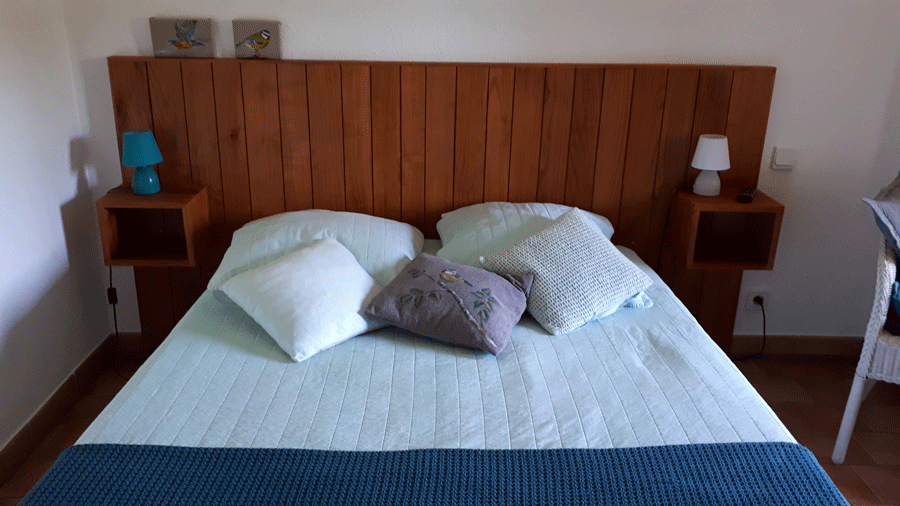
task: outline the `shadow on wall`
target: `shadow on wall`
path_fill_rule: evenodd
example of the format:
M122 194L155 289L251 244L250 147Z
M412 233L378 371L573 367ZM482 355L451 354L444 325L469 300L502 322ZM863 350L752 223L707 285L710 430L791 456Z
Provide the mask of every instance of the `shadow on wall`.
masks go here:
M81 84L85 93L87 125L91 137L83 139L84 153L90 158L90 165L96 168L97 186L99 190L105 190L122 184L118 145L107 62L105 58L87 60L80 62L81 75L85 81ZM89 163L86 158L83 163ZM102 195L95 195L96 199Z
M107 270L103 268L103 257L94 201L94 196L88 181L86 172L87 162L87 147L84 138L72 138L70 142L70 167L77 177L75 197L62 205L60 209L69 263L69 270L76 286L80 287L83 310L82 314L91 318L90 327L101 330L102 338L108 333L109 325L104 294Z
M66 271L49 285L33 306L0 337L3 346L0 355L0 369L6 388L0 389L0 405L5 406L0 412L0 449L50 396L72 372L71 355L86 355L86 350L97 342L88 343L86 318L71 271Z
M890 95L887 102L882 126L881 137L875 158L875 172L873 176L873 183L874 191L869 195L873 197L883 187L891 183L895 178L900 177L900 131L900 61L898 63Z
M83 79L80 85L84 92L85 115L87 122L85 126L90 133L90 137L82 139L82 148L85 156L82 167L94 167L96 180L87 181L94 191L93 200L99 199L108 189L122 185L121 163L116 135L115 119L110 89L107 58L97 58L79 61L80 75L76 72L76 79ZM123 332L136 332L140 330L138 307L132 267L113 267L113 278L119 298L118 311L119 330ZM94 210L93 225L97 234L95 243L98 253L99 265L103 271L100 276L104 283L108 283L109 271L103 265L99 229L96 223L96 213ZM112 312L108 309L108 320L112 326ZM146 18L142 18L142 23L147 24Z
M34 280L42 286L21 286L23 296L31 290L44 290L30 307L23 310L18 318L0 338L0 368L4 383L13 388L0 388L0 406L15 406L19 409L0 409L0 448L4 445L88 355L109 333L110 327L105 306L104 280L97 266L102 265L99 234L93 199L85 171L84 144L81 139L72 139L70 143L71 170L78 176L75 197L60 206L60 216L66 245L68 265L58 262L58 272L49 272L51 265ZM15 378L26 379L16 383Z

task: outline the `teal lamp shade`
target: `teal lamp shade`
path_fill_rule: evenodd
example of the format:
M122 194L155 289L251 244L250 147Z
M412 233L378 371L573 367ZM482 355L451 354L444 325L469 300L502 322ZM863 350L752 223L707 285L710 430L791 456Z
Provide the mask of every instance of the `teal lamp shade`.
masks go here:
M134 130L123 133L123 167L136 167L132 180L132 189L135 194L153 194L160 192L160 184L158 176L151 166L163 161L162 156L151 130Z

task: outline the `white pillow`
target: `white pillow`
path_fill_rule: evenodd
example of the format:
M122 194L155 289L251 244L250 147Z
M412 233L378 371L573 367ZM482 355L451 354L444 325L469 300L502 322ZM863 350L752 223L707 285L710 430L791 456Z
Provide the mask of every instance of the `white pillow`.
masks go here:
M517 204L506 202L490 202L464 207L444 214L436 226L444 246L435 255L457 263L480 267L479 257L493 255L504 251L548 226L552 221L573 208L565 205L536 203ZM604 217L591 213L585 213L607 238L612 237L614 231L611 222Z
M376 320L363 316L370 301L382 288L358 263L351 252L334 239L324 239L260 267L246 271L233 277L221 285L222 291L253 318L294 361L302 361L321 351L362 333L384 326Z
M551 334L563 334L581 326L599 316L613 312L626 301L651 285L653 281L617 249L579 209L573 208L554 221L548 227L504 252L481 259L485 269L502 274L535 274L527 304L528 311Z
M404 266L421 252L425 238L419 230L411 225L383 218L355 213L320 210L307 210L279 214L250 222L235 232L232 241L221 263L208 284L209 289L216 290L223 283L237 274L266 264L274 259L324 238L334 238L349 250L364 269L382 285L386 285L402 270Z

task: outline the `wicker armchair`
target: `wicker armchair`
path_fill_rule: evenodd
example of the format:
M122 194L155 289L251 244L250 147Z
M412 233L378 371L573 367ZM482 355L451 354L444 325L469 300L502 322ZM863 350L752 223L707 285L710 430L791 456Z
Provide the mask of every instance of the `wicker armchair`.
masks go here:
M897 261L890 247L886 242L879 255L874 303L864 338L863 346L832 457L834 464L841 464L844 460L859 410L861 404L877 380L900 384L900 337L889 334L883 329L890 304L892 288L897 272Z

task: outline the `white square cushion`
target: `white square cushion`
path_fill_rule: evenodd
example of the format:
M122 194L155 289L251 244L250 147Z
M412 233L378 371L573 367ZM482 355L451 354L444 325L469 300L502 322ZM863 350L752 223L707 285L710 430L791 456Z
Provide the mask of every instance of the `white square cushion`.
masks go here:
M528 311L550 334L561 334L571 331L600 316L610 314L626 301L651 285L652 281L646 274L619 252L604 234L577 208L573 208L552 222L548 227L501 253L481 258L484 269L503 274L535 274L527 305Z
M246 311L276 342L294 361L302 361L321 351L362 333L385 325L365 316L363 311L382 287L360 265L350 251L334 239L323 239L264 265L238 274L222 284L221 289L230 299Z
M479 258L503 252L528 237L542 230L554 220L573 207L547 203L525 203L489 202L464 207L443 214L436 227L443 243L442 247L435 255L456 263L480 267ZM588 217L601 231L606 237L611 238L614 230L610 221L603 216L585 212Z

